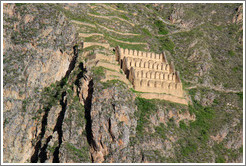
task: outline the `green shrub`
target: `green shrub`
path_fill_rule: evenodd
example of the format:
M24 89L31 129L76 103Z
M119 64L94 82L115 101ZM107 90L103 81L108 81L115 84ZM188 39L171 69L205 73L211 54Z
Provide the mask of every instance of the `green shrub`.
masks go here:
M126 15L119 15L120 17L126 20L130 20L129 19Z
M123 3L117 3L116 5L119 10L124 10L125 8Z
M121 86L126 87L126 84L123 82L117 79L112 79L114 80L109 80L105 82L101 82L103 86L104 89L111 87L116 87L114 86L120 87Z
M168 31L165 24L161 21L159 20L158 20L154 22L155 26L159 29L159 34L165 35L168 34Z
M91 70L92 71L94 76L96 77L105 76L104 69L102 66L97 67L93 66Z
M199 135L197 137L199 140L204 142L208 140L209 136L209 131L211 127L212 126L211 121L214 115L215 111L212 109L208 107L202 107L200 104L196 103L195 102L193 110L196 116L196 120L190 123L190 125L191 127L199 132ZM191 110L191 107L190 108Z
M237 94L242 102L243 98L243 92L241 92L237 93Z
M19 6L26 5L28 3L17 3L14 5Z
M237 66L232 68L233 72L235 72L236 73L239 69Z
M180 129L185 130L187 129L187 125L185 124L183 120L179 122L179 125Z
M174 53L174 49L175 45L168 37L163 37L159 39L159 40L161 44L161 48L160 49L168 50L169 51L173 54Z
M242 145L239 149L239 153L243 153L243 147Z
M57 104L57 102L61 96L61 87L59 82L55 83L57 84L52 83L49 87L45 87L43 91L42 92L42 98L40 102L46 106L47 107L53 106Z
M219 101L216 99L214 99L213 102L213 104L217 105L218 103L219 105Z
M152 36L148 29L144 28L142 30L144 34L148 36Z
M225 163L225 160L223 156L220 156L216 158L215 161L217 163Z
M188 139L190 140L186 140L186 143L181 145L181 154L182 156L186 156L186 157L190 155L192 153L196 152L196 151L198 147L196 143L192 140Z
M85 161L89 160L89 150L87 146L82 147L81 149L77 149L73 144L67 142L66 144L65 144L71 155L72 153L77 158L81 160L85 160Z
M227 53L232 57L236 56L235 55L235 52L231 50Z
M168 138L167 137L165 134L167 130L164 124L162 123L160 123L160 125L155 127L155 132L160 138L164 139Z
M137 125L136 129L138 133L139 134L141 135L145 132L143 131L144 125L148 120L149 117L152 112L157 110L156 105L151 102L151 100L146 99L138 97L137 97L135 101L136 101L136 104L138 108L138 111L136 116L138 117Z

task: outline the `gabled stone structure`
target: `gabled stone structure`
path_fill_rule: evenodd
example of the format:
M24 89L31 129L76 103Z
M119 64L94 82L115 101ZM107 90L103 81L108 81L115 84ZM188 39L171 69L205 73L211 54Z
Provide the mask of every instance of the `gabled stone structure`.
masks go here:
M166 57L164 52L160 54L153 53L149 52L145 52L133 50L123 49L118 46L115 48L116 56L116 60L119 62L122 69L125 73L130 82L132 83L134 88L136 91L147 92L153 93L166 94L180 98L184 98L184 94L181 81L180 79L179 72L176 72L172 61L169 65Z

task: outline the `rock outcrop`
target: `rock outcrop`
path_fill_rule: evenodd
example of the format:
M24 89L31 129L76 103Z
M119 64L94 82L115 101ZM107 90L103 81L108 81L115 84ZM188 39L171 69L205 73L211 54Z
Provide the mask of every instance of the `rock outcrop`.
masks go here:
M221 162L234 163L243 161L243 61L242 4L83 4L3 4L3 112L3 163L89 163L93 162L132 163L192 163L208 163ZM118 44L121 48L146 52L158 52L165 51L165 60L173 61L176 69L180 73L179 80L171 75L172 81L182 82L182 90L189 96L190 104L186 105L168 101L166 97L157 97L165 100L151 99L156 97L136 90L126 77L121 65L117 64L115 60L115 48ZM158 70L157 64L151 66ZM167 71L174 70L168 66ZM155 79L163 77L155 75Z
M4 120L4 136L3 140L4 162L26 162L30 161L31 156L34 150L32 142L38 136L41 131L41 122L39 118L46 115L42 113L39 115L38 111L44 109L40 101L42 89L62 79L66 74L73 56L73 47L76 42L76 32L74 27L70 24L65 16L48 5L28 5L18 6L14 4L4 4L3 8L4 10L4 43L3 56L4 62L3 71L4 83L3 87L4 91L4 108L3 112ZM55 113L49 116L57 117L57 113Z

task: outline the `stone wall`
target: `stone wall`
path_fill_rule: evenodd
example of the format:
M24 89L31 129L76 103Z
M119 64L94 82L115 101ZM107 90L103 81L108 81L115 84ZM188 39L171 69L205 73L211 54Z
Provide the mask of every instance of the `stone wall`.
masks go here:
M154 93L162 94L176 96L175 101L173 102L177 102L178 98L183 98L184 94L181 81L180 79L179 72L175 71L175 68L173 62L169 64L166 57L164 52L160 54L149 52L136 51L136 50L123 49L118 46L115 48L116 56L116 60L119 62L122 69L133 86L136 91ZM159 95L151 95L157 97L161 95ZM182 103L184 103L183 101L182 99Z
M107 43L103 43L93 42L83 42L83 48L86 48L92 46L101 46L107 49L111 48L109 47L111 46Z
M118 45L116 48L116 60L118 61L123 60L124 57L141 58L143 60L147 60L145 61L151 60L155 62L163 62L168 63L164 52L160 54L158 54L150 52L137 51L137 50L126 49L120 48Z

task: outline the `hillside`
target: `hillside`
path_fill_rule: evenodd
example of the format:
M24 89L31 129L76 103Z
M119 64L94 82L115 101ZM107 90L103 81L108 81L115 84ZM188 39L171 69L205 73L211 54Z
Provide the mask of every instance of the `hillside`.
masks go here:
M19 4L3 4L3 79L3 162L10 163L52 163L89 163L93 162L134 163L243 163L243 4L235 4L119 4ZM115 58L115 49L118 45L121 48L155 53L160 54L164 51L169 62L173 62L176 70L179 71L185 95L189 100L189 105L180 104L164 100L141 98L141 92L135 91Z

